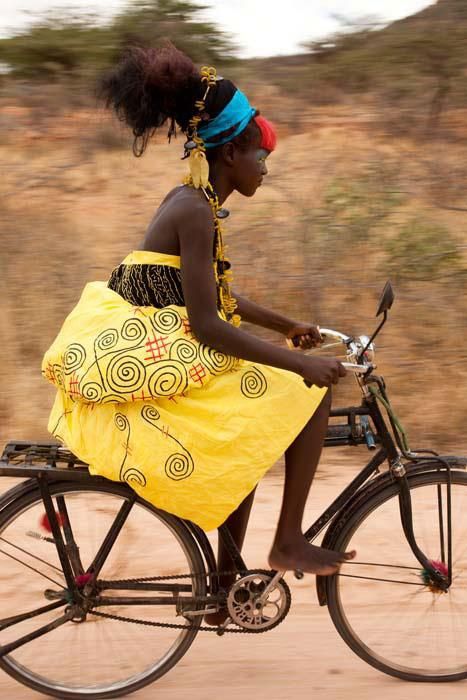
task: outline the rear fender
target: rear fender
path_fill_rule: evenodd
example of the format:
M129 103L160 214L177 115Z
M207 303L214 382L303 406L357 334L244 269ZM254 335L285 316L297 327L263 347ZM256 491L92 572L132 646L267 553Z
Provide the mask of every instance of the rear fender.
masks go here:
M0 500L0 511L9 505L15 500L25 495L34 490L39 488L38 482L35 478L31 478L25 480L11 488L1 495Z
M203 557L205 562L206 568L208 572L213 572L217 571L217 565L215 556L209 540L205 532L196 524L190 521L184 521L185 524L194 538ZM208 576L210 589L213 593L217 592L218 586L218 577L214 577L212 578Z

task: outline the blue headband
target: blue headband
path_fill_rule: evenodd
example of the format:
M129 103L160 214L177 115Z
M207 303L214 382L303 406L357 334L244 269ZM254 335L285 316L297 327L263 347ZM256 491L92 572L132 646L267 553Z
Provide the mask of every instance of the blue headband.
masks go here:
M204 142L205 148L212 148L221 145L230 141L244 130L257 111L251 106L247 98L238 88L231 100L217 116L206 124L198 126L198 133ZM211 143L208 141L213 137L229 129L235 125L235 130L226 137L218 141Z

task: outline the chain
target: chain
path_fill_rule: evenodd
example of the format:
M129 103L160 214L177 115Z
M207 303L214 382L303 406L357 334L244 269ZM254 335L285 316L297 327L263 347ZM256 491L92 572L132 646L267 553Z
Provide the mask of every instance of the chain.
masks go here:
M243 576L252 573L248 570L236 570L232 571L213 571L185 574L157 576L128 579L108 580L103 580L98 582L98 588L112 588L112 584L144 583L154 581L165 581L177 579L193 579L201 577L210 577L233 576L238 575Z
M198 626L192 624L188 625L173 623L167 623L151 621L135 618L131 618L107 613L99 612L95 610L90 610L89 613L97 616L119 621L144 625L147 626L163 628L187 630L195 629L198 631L209 631L223 634L224 632L231 633L256 633L268 631L267 629L263 630L254 630L235 628L226 628L211 626Z
M260 630L253 630L238 628L225 628L213 626L206 626L191 624L166 623L122 616L103 612L92 609L87 613L100 617L123 622L138 624L146 626L173 629L204 631L214 632L218 634L229 633L251 633L256 634L268 631L268 629ZM99 582L98 588L111 588L113 584L120 585L134 583L142 583L154 581L165 581L177 579L194 579L200 577L215 577L239 575L243 576L253 572L235 570L237 571L210 572L174 575L157 576L132 579L126 579L103 581Z

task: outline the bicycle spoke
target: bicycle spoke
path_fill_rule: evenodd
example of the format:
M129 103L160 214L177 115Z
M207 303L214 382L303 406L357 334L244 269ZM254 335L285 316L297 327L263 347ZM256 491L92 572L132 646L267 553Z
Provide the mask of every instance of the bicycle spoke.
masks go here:
M47 560L52 545L54 558L61 555L57 547L47 539L38 539L33 552L28 552L28 532L33 531L43 514L44 505L40 495L23 497L16 511L10 508L8 517L0 513L0 534L5 557L0 573L0 664L26 683L48 695L57 694L57 689L69 698L125 695L164 674L188 650L202 622L202 615L181 628L176 613L177 597L192 598L192 609L199 610L207 593L203 561L198 547L181 521L156 510L120 484L68 482L49 485L50 499L46 512L51 521L51 507L58 507L55 525L51 522L53 535L56 540L57 527L74 576L81 565L85 571L100 571L103 587L116 585L110 596L101 600L105 607L99 609L99 579L95 576L96 592L91 587L72 590L53 573L57 559ZM141 616L150 625L128 624L126 620ZM59 598L43 603L49 586ZM18 608L12 612L8 599L13 593ZM64 606L69 606L73 619L63 616ZM82 596L87 596L90 610L81 605ZM184 572L181 582L170 579L179 572ZM35 629L42 613L42 627ZM19 573L22 585L14 585ZM122 619L116 619L115 612L120 613ZM98 614L104 609L109 615Z
M0 646L0 657L4 656L32 641L56 629L71 620L72 616L71 612L68 612L47 625L45 625L13 642Z
M340 532L339 551L355 548L364 561L350 562L329 583L328 605L334 620L345 641L363 658L377 667L407 680L454 679L467 676L467 478L463 473L453 473L452 488L448 490L446 472L431 472L409 479L415 538L419 548L430 563L450 559L451 546L453 566L451 585L446 593L437 589L420 565L411 566L414 556L402 531L399 527L398 485L394 484L374 496L374 502L360 505L360 510ZM398 571L406 577L399 579Z
M60 600L45 606L36 609L31 611L0 620L0 632L12 626L21 622L51 611L66 604L67 600Z
M376 562L371 562L349 561L345 561L344 564L345 566L352 565L364 565L391 568L420 571L420 565L416 566L411 566Z
M42 563L51 568L55 569L57 572L62 573L62 570L58 567L37 556L33 554L27 550L9 541L2 537L0 537L0 540L11 547L16 549L20 551L30 557Z
M60 588L63 588L63 583L57 581L35 568L19 559L11 554L0 549L0 554L3 554L9 558L19 563L23 566L33 571L44 578L50 581L56 585Z
M425 587L424 583L411 582L399 580L385 579L376 577L355 575L338 573L336 576L350 578L368 580L379 582L400 584L421 587Z

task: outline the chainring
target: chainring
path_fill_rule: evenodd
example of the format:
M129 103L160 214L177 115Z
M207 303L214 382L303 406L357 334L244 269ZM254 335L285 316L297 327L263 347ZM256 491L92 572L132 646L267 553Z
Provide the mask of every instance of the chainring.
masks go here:
M261 595L274 576L275 572L259 569L251 571L237 580L231 587L228 594L226 604L232 623L250 632L263 632L273 628L282 622L289 611L291 603L291 594L288 586L284 579L280 579L269 593L267 598L264 602L260 602Z

